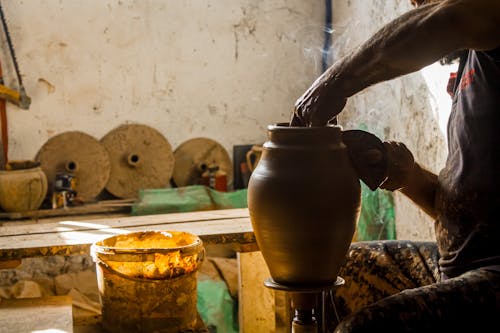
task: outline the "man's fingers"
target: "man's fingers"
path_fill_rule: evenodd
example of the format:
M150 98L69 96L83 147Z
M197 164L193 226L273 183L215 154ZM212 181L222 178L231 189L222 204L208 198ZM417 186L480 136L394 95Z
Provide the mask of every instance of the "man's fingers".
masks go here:
M317 112L311 114L315 117L311 117L310 122L311 126L319 127L320 126L327 126L331 118L328 117L322 114L319 114Z
M290 122L290 126L305 126L302 123L302 122L299 117L294 114Z
M300 109L296 107L293 111L292 116L292 118L290 122L290 126L307 126L307 124L304 118Z

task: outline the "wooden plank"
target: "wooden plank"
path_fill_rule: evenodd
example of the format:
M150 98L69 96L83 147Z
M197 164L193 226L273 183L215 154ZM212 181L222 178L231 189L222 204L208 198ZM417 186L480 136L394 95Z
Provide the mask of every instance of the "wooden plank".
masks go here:
M0 261L0 269L14 269L21 265L22 261L20 259L16 259L14 260L10 260Z
M20 221L6 225L0 225L0 237L19 235L51 233L58 233L66 231L84 231L95 230L103 228L122 228L146 226L150 226L159 224L178 223L187 223L191 222L215 220L239 218L249 217L249 213L247 208L231 209L176 213L136 216L119 217L100 219L92 219L81 221L73 221L70 219L65 219L55 222L43 223L43 221L33 224L32 222L24 223Z
M283 291L275 290L275 310L276 326L275 333L287 333L291 332L292 327L291 327L293 316L291 306L291 302L290 293Z
M45 217L66 216L100 213L108 213L130 211L131 203L121 204L114 203L112 204L104 204L98 203L96 204L86 204L86 205L54 209L46 209L22 212L10 212L0 213L0 220L7 219L11 220L30 219L40 219Z
M20 220L9 220L0 222L0 236L1 234L2 227L17 226L24 225L22 226L37 224L55 223L63 220L80 221L85 221L98 219L121 218L130 216L130 213L124 212L109 212L107 213L95 213L89 214L73 215L70 217L63 217L59 216L49 217L45 217L41 219L36 218L32 219Z
M264 286L264 280L270 277L270 274L261 252L257 251L245 253L238 253L239 275L239 283L240 329L241 333L256 333L260 332L289 333L291 330L292 315L291 311L290 296L288 292L275 290L270 289ZM259 304L258 308L254 304Z
M0 331L12 333L21 333L46 330L69 333L73 331L72 308L72 301L70 296L50 296L49 297L6 300L0 301Z
M82 316L78 317L73 316L74 330L75 333L103 333L104 331L101 324L102 322L102 315L88 315L86 316L82 314ZM192 331L185 331L195 333L197 332L202 333L209 332L209 331L201 316L199 312L197 315L197 321Z
M118 227L109 227L102 221L97 224L93 221L75 222L77 226L87 226L82 230L74 230L70 228L59 231L40 233L19 234L6 236L0 236L0 260L10 260L30 257L89 253L91 244L105 238L134 231L157 230L186 231L197 235L207 244L212 243L216 244L233 243L245 244L255 242L252 226L249 217L244 218L222 219L217 219L194 222L188 222L153 224L146 224L138 226ZM92 230L87 223L94 224Z
M238 260L239 276L239 324L241 333L272 333L276 332L276 325L274 291L264 286L264 280L268 278L270 274L261 252L237 253Z

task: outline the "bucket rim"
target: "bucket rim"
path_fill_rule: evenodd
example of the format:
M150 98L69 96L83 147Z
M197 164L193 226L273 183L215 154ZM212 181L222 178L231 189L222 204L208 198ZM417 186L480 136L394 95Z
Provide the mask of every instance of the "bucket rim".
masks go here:
M189 232L168 230L154 230L149 231L144 231L132 232L116 235L97 241L92 244L92 253L109 254L140 254L163 253L170 253L175 251L179 251L183 253L188 253L195 249L196 249L203 245L201 238L197 235ZM109 245L104 245L103 242L116 237L125 236L130 236L138 234L145 234L148 233L160 233L181 234L185 234L193 237L193 242L189 244L180 246L164 248L159 247L137 248L129 248L117 247Z

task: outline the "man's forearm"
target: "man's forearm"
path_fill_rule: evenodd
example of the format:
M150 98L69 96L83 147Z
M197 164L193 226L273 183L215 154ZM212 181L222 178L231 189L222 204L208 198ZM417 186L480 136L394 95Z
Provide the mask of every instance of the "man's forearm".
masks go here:
M432 218L436 218L435 203L435 196L438 183L438 179L437 175L423 168L415 162L415 171L403 188L399 190L410 199Z
M494 0L447 0L424 5L403 15L386 25L355 51L337 62L329 69L335 89L341 89L347 98L371 85L410 73L420 69L434 62L453 51L467 48L488 49L500 45L500 15L495 10L500 11L500 1Z

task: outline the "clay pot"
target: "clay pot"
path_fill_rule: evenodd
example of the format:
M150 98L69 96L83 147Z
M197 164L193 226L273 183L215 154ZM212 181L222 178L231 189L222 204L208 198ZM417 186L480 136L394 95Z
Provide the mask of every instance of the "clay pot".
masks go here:
M7 212L20 212L34 210L38 209L46 196L47 190L47 177L40 167L33 168L7 171L0 171L0 207Z
M286 124L268 125L268 139L263 146L262 156L250 179L248 189L248 205L252 224L258 245L268 266L271 276L275 282L287 286L294 287L331 285L336 281L338 272L345 259L359 216L361 200L360 183L350 162L346 148L342 141L341 126L317 127L291 127Z

